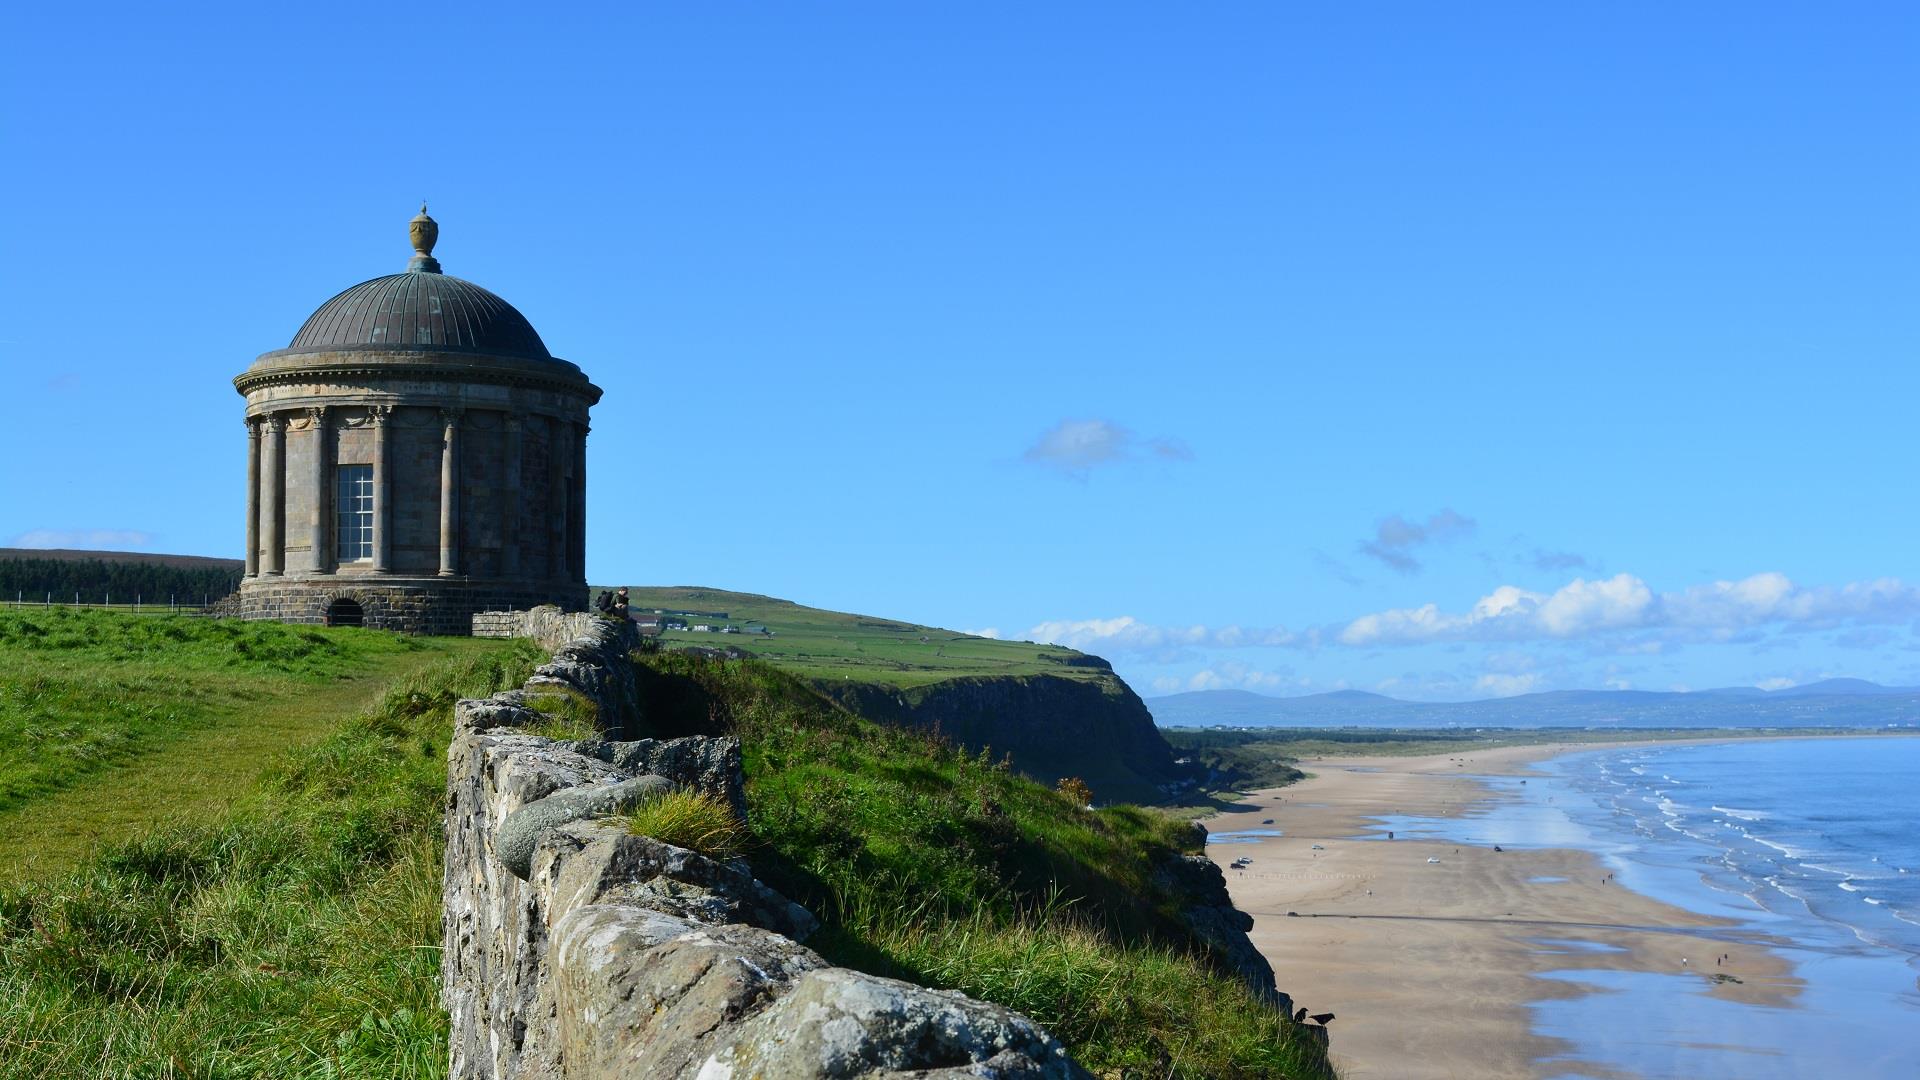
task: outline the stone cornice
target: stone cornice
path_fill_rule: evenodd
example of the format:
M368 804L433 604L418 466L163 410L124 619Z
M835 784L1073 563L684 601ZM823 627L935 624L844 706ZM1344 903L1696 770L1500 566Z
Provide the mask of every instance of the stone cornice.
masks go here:
M236 390L244 396L263 388L311 383L383 381L482 383L562 391L582 396L589 405L597 403L603 393L575 365L561 360L536 360L447 351L375 350L281 350L261 355L251 367L233 380Z

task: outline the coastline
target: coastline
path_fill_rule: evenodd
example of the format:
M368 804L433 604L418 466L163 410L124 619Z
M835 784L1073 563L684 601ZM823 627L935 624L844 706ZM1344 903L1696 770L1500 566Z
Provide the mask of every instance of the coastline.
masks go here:
M1620 1075L1558 1057L1574 1047L1536 1032L1533 1003L1583 996L1595 988L1545 973L1574 971L1685 974L1697 979L1701 993L1728 1003L1793 1008L1804 987L1773 940L1737 920L1696 912L1635 892L1615 880L1598 854L1575 846L1494 849L1433 839L1357 839L1391 827L1394 817L1455 819L1512 800L1476 776L1546 776L1530 766L1561 754L1612 748L1573 743L1493 749L1459 756L1325 758L1301 763L1315 775L1286 788L1257 792L1206 824L1211 834L1268 828L1283 834L1208 844L1208 854L1224 869L1234 904L1254 917L1253 943L1272 962L1283 988L1312 1013L1332 1011L1332 1057L1347 1080L1473 1076L1522 1079L1551 1075ZM1243 854L1254 860L1246 871L1228 867Z

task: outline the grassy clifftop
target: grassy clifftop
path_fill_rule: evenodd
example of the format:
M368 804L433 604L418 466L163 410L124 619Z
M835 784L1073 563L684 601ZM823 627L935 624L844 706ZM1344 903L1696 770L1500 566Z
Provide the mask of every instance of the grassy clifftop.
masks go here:
M662 639L667 650L720 649L741 654L810 683L853 712L894 725L936 730L968 749L1009 754L1019 770L1047 782L1074 775L1090 784L1100 801L1159 802L1185 777L1142 703L1104 660L1060 646L998 640L886 618L822 610L760 595L697 587L649 587L630 590L630 605L637 618L653 611L680 612L685 623L713 627L707 632L668 631ZM727 625L740 633L719 633Z
M0 889L0 1079L87 1077L105 1080L386 1077L431 1080L447 1073L446 1019L439 1006L440 846L446 747L452 701L520 684L540 657L526 641L409 640L375 631L315 631L258 623L185 623L178 639L155 621L88 611L74 625L42 628L88 661L65 666L13 641L0 646L0 660L54 680L83 677L102 692L126 682L149 718L202 716L195 710L251 693L252 711L135 732L152 750L124 758L110 780L37 795L25 814L60 823L83 791L127 805L130 816L97 854ZM312 695L321 703L300 715L299 738L270 744L238 767L226 734L307 702ZM85 726L93 715L78 707L50 722ZM206 796L199 784L215 788L206 814L180 814ZM380 657L410 659L404 670L382 665ZM353 687L350 697L326 696L333 685ZM175 820L156 829L140 818Z
M732 625L744 631L738 635L671 630L664 637L670 646L736 647L800 677L823 681L850 680L907 688L965 676L1044 675L1092 679L1111 673L1105 662L1065 647L984 638L956 631L877 617L824 610L762 595L699 587L631 587L630 604L637 617L652 610L726 612L726 618L687 617L689 624Z
M0 882L74 864L92 844L153 825L213 813L247 790L265 765L285 750L322 736L352 712L373 702L390 682L449 658L498 654L502 643L464 638L409 638L363 629L304 627L94 610L31 607L0 611Z
M85 791L135 812L97 853L0 889L0 1078L442 1077L447 1067L446 1022L438 1007L441 824L450 703L521 683L538 659L529 642L402 638L380 633L194 620L164 621L90 612L9 623L0 646L0 716L15 728L122 725L128 748L74 769L28 758L84 737L46 739L12 763L28 801L17 815L62 823ZM646 658L660 723L736 732L746 748L754 868L823 917L817 948L843 963L1004 1003L1042 1020L1103 1077L1326 1077L1325 1051L1230 973L1179 922L1186 887L1161 871L1194 837L1176 821L1128 806L1094 812L934 733L872 723L836 705L808 682L759 662L717 662L671 652ZM238 768L207 748L301 702L300 736ZM137 818L168 819L207 792L207 811L155 828ZM140 707L130 714L88 708L118 695Z
M1302 1078L1331 1076L1324 1048L1223 966L1224 960L1189 930L1180 913L1196 899L1170 867L1200 839L1184 821L1129 805L1090 812L1063 795L931 732L875 723L848 711L794 676L757 661L717 661L673 652L641 658L659 734L730 733L742 739L752 841L746 853L758 876L819 914L824 927L808 944L839 964L971 995L1022 1011L1044 1025L1099 1076L1118 1078Z

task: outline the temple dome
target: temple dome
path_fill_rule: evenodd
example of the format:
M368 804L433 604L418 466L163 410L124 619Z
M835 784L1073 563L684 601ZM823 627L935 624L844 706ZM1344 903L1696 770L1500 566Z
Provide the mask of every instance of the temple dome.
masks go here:
M473 352L530 359L551 359L551 354L527 319L504 299L471 282L424 269L367 280L346 290L326 302L308 318L287 348L294 350L347 350L390 349Z

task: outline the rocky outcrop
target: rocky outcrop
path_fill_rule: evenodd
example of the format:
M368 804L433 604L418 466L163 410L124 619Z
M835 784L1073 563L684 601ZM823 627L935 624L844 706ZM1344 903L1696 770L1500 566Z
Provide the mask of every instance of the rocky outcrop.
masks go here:
M1273 1000L1284 1013L1292 1010L1291 997L1277 990L1272 964L1255 947L1248 936L1255 923L1251 916L1233 906L1224 875L1218 865L1204 855L1172 855L1156 869L1157 884L1185 901L1178 912L1183 923L1213 950L1222 963L1257 991Z
M1143 703L1124 682L1109 671L1089 677L1043 675L957 678L906 689L870 683L819 683L820 689L853 712L876 720L934 730L970 749L1010 754L1018 770L1050 783L1070 774L1087 781L1102 800L1153 802L1178 790L1185 777ZM1085 659L1106 666L1094 656Z
M708 736L663 740L557 742L519 731L543 718L524 706L531 689L458 703L449 760L442 993L451 1018L451 1076L458 1080L845 1078L1084 1078L1086 1074L1047 1033L1020 1014L964 997L836 967L799 943L816 925L811 914L755 880L745 862L718 860L630 832L620 819L600 818L677 786L709 791L743 811L737 742ZM627 660L598 627L556 650L571 658L552 677L600 700L621 681L617 671L583 672L571 667L620 666Z

